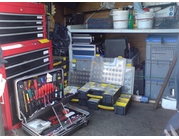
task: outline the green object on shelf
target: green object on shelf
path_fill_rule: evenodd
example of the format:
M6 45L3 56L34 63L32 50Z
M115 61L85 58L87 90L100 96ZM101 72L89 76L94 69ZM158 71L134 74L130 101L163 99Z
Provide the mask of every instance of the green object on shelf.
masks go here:
M133 21L134 17L132 13L132 9L130 9L128 19L129 20L128 23L128 29L133 29L133 25L134 19Z

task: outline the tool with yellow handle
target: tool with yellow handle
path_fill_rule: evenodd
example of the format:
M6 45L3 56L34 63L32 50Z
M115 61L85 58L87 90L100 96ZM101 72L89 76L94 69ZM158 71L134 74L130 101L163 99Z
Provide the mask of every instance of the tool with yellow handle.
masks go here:
M27 103L30 103L30 100L27 92L26 95Z
M25 94L23 90L22 93L24 101L25 109L27 113L28 111L27 104Z

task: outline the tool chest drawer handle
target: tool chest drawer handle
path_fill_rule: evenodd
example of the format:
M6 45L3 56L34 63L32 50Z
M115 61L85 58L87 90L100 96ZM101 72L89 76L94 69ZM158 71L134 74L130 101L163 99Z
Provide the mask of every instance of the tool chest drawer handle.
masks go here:
M1 98L2 102L0 102L0 104L4 105L4 96L2 94Z

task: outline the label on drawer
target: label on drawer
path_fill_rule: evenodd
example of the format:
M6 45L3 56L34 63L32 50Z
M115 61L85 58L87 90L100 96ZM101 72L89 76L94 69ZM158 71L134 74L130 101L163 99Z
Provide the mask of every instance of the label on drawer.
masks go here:
M38 27L37 30L42 30L43 28L42 27Z
M42 24L42 22L36 22L36 24Z
M37 16L37 19L42 19L42 16Z
M41 34L37 34L37 37L43 37L43 36L42 32Z
M44 63L49 61L49 58L46 58L42 61L44 61Z
M44 56L45 55L49 53L49 52L50 51L46 50L44 51L43 52Z

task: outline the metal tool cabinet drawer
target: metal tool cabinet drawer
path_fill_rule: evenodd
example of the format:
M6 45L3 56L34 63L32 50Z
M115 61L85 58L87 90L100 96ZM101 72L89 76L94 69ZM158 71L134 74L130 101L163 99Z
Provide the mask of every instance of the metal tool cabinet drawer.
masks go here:
M29 40L42 38L45 36L43 35L44 29L43 24L42 15L36 15L36 20L31 20L31 18L33 19L35 16L33 15L14 14L8 13L0 13L0 38L1 44L16 42ZM10 19L1 19L1 16L5 16L9 18ZM22 20L24 17L25 16L29 17L29 19L23 20ZM39 18L41 19L38 19Z
M43 65L49 64L49 58L48 49L42 49L37 51L37 50L26 53L23 53L18 55L14 55L9 57L5 57L5 59L9 62L6 64L5 65L7 79L12 78L12 77L18 75L16 74L20 74L28 72L28 71L38 67L41 67Z
M30 40L44 38L46 37L46 32L45 28L46 24L45 16L43 15L46 13L42 12L42 11L44 7L43 5L36 7L31 3L23 3L25 5L22 5L22 3L2 3L0 5L0 40L1 44L16 42Z
M45 64L48 63L49 63L49 57L46 56L44 57L32 60L22 63L12 66L11 66L8 68L6 68L6 75L8 76L7 80L8 79L13 76L20 73L21 74L22 72L26 72L32 69Z
M10 66L20 63L31 60L42 57L50 55L49 54L49 50L46 48L42 49L40 49L29 52L19 54L7 57L5 57L5 61L6 60L9 62L5 64L6 69L9 65Z

